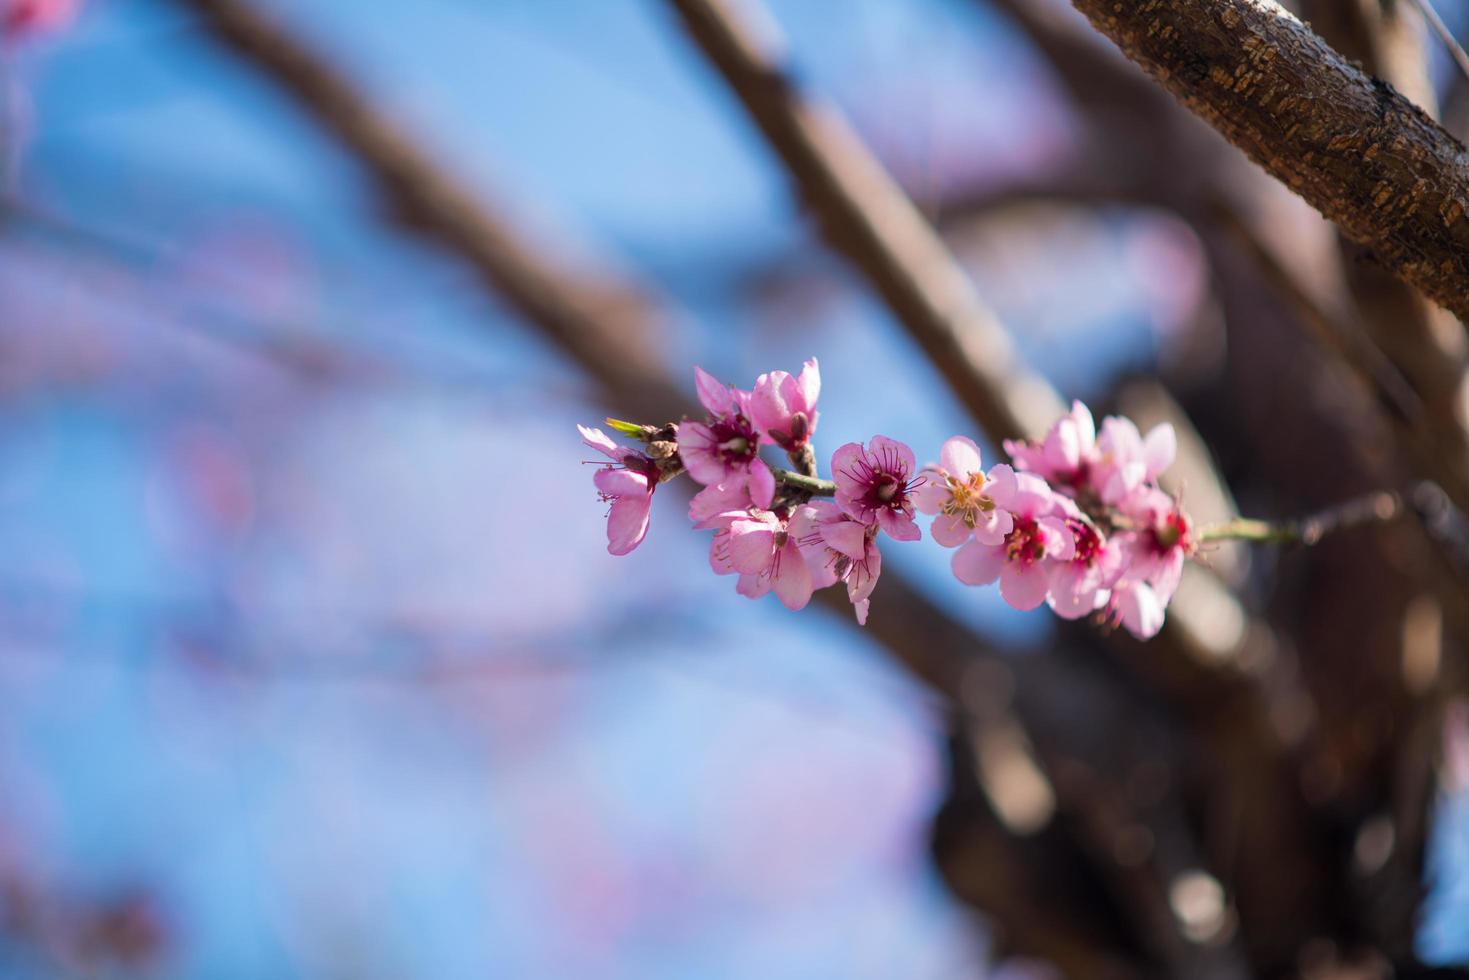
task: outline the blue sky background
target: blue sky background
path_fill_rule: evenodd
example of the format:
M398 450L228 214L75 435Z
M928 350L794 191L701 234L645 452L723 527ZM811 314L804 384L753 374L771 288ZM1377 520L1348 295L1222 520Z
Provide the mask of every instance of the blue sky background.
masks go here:
M660 495L649 540L629 559L611 559L573 423L605 416L576 372L485 296L465 268L385 226L362 176L277 93L213 46L185 12L157 0L95 0L73 30L13 54L8 83L30 103L17 194L36 220L0 227L0 646L0 867L55 893L99 902L143 888L167 936L161 975L172 977L948 977L981 975L986 954L968 912L948 899L926 862L926 826L942 790L941 725L924 696L845 621L744 600L706 570L704 539L686 532L676 496ZM815 246L776 167L661 4L646 0L316 0L264 4L324 49L460 176L560 253L619 269L677 304L664 346L669 369L686 378L695 362L736 383L817 355L823 364L822 447L887 431L929 456L965 423L936 375L848 273ZM1075 129L1039 64L979 4L944 0L787 0L771 4L802 78L841 105L895 172L919 191L978 187L1057 160ZM1188 234L1161 217L1053 217L977 237L966 250L981 290L1019 332L1020 347L1071 397L1100 392L1120 371L1151 365L1201 287ZM1038 639L1047 623L954 583L940 549L893 546L886 558L924 582L949 609L1002 639ZM321 380L259 352L312 353L314 343L355 367ZM49 977L56 967L28 945L0 945L0 974ZM1138 273L1153 255L1170 256L1178 284L1161 293ZM1469 946L1464 930L1436 925L1432 942L1444 956Z

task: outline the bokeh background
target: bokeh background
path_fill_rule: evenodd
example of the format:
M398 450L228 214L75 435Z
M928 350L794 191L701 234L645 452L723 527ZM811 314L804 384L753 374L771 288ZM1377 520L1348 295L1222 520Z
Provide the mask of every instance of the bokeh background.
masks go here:
M89 0L59 29L9 41L0 56L5 195L0 239L0 975L153 977L906 978L1047 975L990 950L982 916L950 895L930 857L930 826L947 787L946 712L858 629L830 613L744 600L711 574L676 493L659 493L647 542L627 559L605 554L600 505L573 426L612 413L581 374L452 255L421 242L382 203L356 164L283 94L216 41L189 6L154 0ZM691 395L693 363L737 384L818 356L824 379L818 447L890 433L930 459L949 434L976 433L931 366L853 273L826 250L792 197L785 174L666 6L653 0L258 0L257 5L323 52L438 161L554 256L638 282L670 309L653 350ZM975 0L770 0L799 79L834 102L929 215L1059 170L1089 137L1051 68L1002 14ZM1024 358L1068 397L1103 400L1132 378L1209 376L1226 345L1204 245L1187 222L1158 208L1021 201L944 223L980 292L1012 328ZM1469 959L1469 801L1443 795L1419 951L1438 963ZM1046 645L1054 623L954 583L940 548L892 546L885 556L953 617L1019 649Z

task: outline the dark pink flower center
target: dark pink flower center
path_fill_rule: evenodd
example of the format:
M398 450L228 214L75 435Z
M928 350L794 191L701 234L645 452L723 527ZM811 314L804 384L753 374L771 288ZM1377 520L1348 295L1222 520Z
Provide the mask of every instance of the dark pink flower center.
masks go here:
M894 452L886 449L879 453L869 453L853 463L846 475L863 488L863 492L858 499L863 506L875 510L909 511L908 495L921 481L909 481L908 470Z
M1012 531L1005 538L1004 546L1008 561L1029 565L1044 558L1046 553L1046 544L1043 531L1035 520L1016 517Z
M1102 539L1095 527L1083 521L1068 517L1067 524L1069 529L1072 533L1075 544L1075 555L1073 560L1089 567L1095 560L1102 549Z
M1188 518L1180 511L1175 509L1169 513L1151 529L1147 537L1151 550L1156 554L1163 555L1175 548L1181 548L1187 553L1192 550L1191 527Z
M715 419L708 424L712 434L713 450L727 466L737 466L747 463L755 458L758 448L758 436L751 422L741 413Z

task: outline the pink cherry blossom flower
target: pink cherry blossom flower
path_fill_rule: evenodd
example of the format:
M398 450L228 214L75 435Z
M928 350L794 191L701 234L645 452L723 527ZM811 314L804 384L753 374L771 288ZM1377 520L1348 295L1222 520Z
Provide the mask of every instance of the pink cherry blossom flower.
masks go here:
M66 27L76 15L77 0L0 0L0 34L10 40Z
M996 502L1012 513L1013 526L1000 545L988 545L972 539L955 553L951 566L957 579L969 585L987 585L999 579L1002 598L1019 611L1033 609L1045 602L1050 585L1049 563L1055 560L1069 561L1075 554L1074 539L1064 520L1055 515L1056 497L1044 480L1031 473L1016 474L1016 488L1007 498Z
M1126 555L1114 541L1107 539L1093 523L1083 518L1079 510L1067 498L1059 498L1061 515L1074 542L1073 555L1068 559L1051 561L1048 603L1055 613L1065 619L1078 619L1106 606L1110 596L1110 588L1123 571Z
M1145 583L1151 586L1162 606L1166 607L1177 588L1185 561L1197 548L1192 521L1171 496L1156 488L1147 488L1132 497L1126 514L1134 525L1133 529L1115 535L1114 539L1126 556L1126 578Z
M865 525L879 527L896 540L918 540L922 535L913 518L914 508L911 492L924 481L911 479L917 464L912 450L903 443L879 435L872 437L869 449L858 443L848 443L837 449L831 460L831 469L836 486L835 501L848 516Z
M1032 473L1051 483L1059 492L1074 493L1086 485L1092 470L1099 460L1094 420L1090 411L1081 401L1074 401L1070 412L1056 421L1039 444L1007 439L1003 444L1018 469Z
M930 528L933 539L943 547L958 547L971 537L983 544L999 545L1013 528L1012 515L998 504L996 499L1012 496L1016 487L1016 475L1010 466L998 463L987 476L982 469L980 448L968 437L956 436L945 442L941 450L939 464L926 466L923 472L926 481L912 492L914 504L923 513L937 515Z
M795 377L782 370L760 375L756 382L750 403L755 423L765 437L788 452L795 452L806 446L815 430L819 414L815 408L820 389L820 377L817 359L813 358L804 363L802 371Z
M750 394L723 384L696 366L696 385L700 400L711 415L706 422L686 420L679 425L677 442L680 457L689 475L707 487L724 487L719 496L745 489L751 502L758 507L768 507L773 497L775 486L772 471L758 456L759 436L750 417Z
M1172 463L1176 452L1176 434L1171 424L1163 423L1153 428L1144 440L1132 420L1121 417L1109 417L1103 420L1102 431L1097 440L1098 461L1091 471L1090 484L1105 503L1121 504L1131 495L1141 490Z
M613 462L598 469L592 478L602 500L611 503L607 532L609 553L619 556L628 554L642 542L648 529L652 495L659 481L659 471L654 460L640 452L618 445L601 430L577 425L585 444L607 456Z
M868 617L870 598L881 572L881 556L875 541L877 527L853 519L830 500L816 500L796 513L790 525L790 531L812 566L813 588L819 589L836 582L844 582L859 625L865 625Z
M807 530L813 515L803 513L809 507L802 507L789 516L767 510L734 512L722 515L724 528L717 532L711 545L710 564L717 574L739 574L738 593L756 599L773 590L784 606L792 610L800 610L808 604L814 588L814 578L806 556L799 547L796 534Z

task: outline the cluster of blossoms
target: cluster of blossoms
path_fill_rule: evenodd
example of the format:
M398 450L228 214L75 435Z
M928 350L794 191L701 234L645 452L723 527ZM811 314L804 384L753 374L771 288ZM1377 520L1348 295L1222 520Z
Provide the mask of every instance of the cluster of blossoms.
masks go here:
M999 585L1000 595L1012 607L1025 611L1047 604L1061 618L1099 617L1144 639L1158 633L1186 560L1198 547L1193 524L1174 499L1159 488L1157 478L1175 457L1175 435L1170 425L1160 425L1144 437L1128 418L1105 417L1099 434L1090 411L1078 401L1038 443L1004 442L1011 461L983 469L979 446L963 435L943 443L938 462L919 468L911 448L884 435L839 447L830 458L831 481L818 479L812 441L818 422L819 368L814 358L795 376L780 370L759 376L750 391L728 386L696 367L696 388L708 416L654 427L608 419L614 430L643 442L642 451L621 446L599 429L579 427L585 443L608 458L593 476L602 499L611 504L608 521L609 552L621 556L636 548L647 532L652 495L659 484L685 473L702 486L688 508L695 529L713 530L709 561L716 574L738 576L737 592L754 599L772 591L788 609L804 608L815 590L842 582L862 624L881 570L880 536L908 542L922 537L914 514L932 515L931 537L953 551L952 572L967 586ZM765 444L784 451L793 469L773 469L759 454Z

